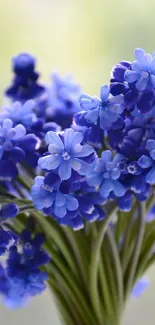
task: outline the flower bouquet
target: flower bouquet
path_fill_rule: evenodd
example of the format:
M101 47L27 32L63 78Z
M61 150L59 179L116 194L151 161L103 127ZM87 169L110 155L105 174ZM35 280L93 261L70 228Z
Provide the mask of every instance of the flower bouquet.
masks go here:
M100 97L92 97L82 93L80 86L75 83L70 75L63 78L57 74L53 74L50 85L44 85L39 80L39 75L35 69L35 58L27 53L22 53L12 59L13 79L11 84L5 91L5 104L0 114L0 252L1 259L0 268L0 294L2 302L10 308L20 307L33 297L45 290L47 281L55 299L63 324L68 325L120 325L125 306L131 294L138 296L148 283L141 280L144 273L155 260L155 222L154 218L155 152L155 57L138 48L135 52L135 62L122 61L113 68L109 87L103 84L100 91Z

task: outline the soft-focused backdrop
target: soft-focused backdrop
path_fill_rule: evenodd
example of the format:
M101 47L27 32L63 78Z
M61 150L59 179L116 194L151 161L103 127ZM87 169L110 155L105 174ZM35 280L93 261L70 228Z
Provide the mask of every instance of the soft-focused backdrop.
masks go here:
M135 47L143 47L146 51L151 52L155 50L155 37L154 33L155 29L155 0L113 0L0 0L0 38L1 42L0 53L0 93L2 94L11 77L11 57L23 51L27 51L38 57L38 69L42 74L42 79L48 82L51 71L57 71L63 74L72 72L75 77L75 80L81 84L84 91L93 94L98 94L101 84L108 83L112 66L122 59L133 60L133 51ZM51 300L50 294L47 291L43 296L34 300L32 304L28 306L23 310L17 311L9 311L0 306L0 324L11 325L43 324L50 325L58 325L59 323L55 308ZM149 275L151 282L150 288L138 301L132 299L125 316L124 325L155 325L155 313L154 308L155 298L155 267L150 270Z

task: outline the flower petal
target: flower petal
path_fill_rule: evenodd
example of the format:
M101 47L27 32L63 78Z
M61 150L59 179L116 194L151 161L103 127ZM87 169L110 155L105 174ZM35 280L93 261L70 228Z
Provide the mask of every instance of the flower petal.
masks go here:
M124 78L128 83L132 83L139 79L140 75L141 74L135 71L130 70L126 70L125 75L124 73Z
M110 92L110 87L107 85L103 85L100 90L100 97L102 101L103 102L107 100Z
M155 184L155 167L153 167L146 176L146 182L150 184Z
M66 204L67 208L69 211L73 211L77 209L78 209L79 204L77 199L71 196L72 195L67 195L66 200Z
M60 166L58 173L61 179L64 180L69 179L71 176L71 162L69 161L63 161Z
M100 103L100 99L94 96L95 97L92 97L86 94L82 94L80 98L80 106L85 110L90 110L96 108L97 108Z
M106 163L112 160L112 152L109 150L105 150L107 151L103 151L102 154L102 158L104 161Z
M144 168L148 168L152 166L152 159L149 157L145 155L142 155L138 160L138 164L140 167L146 169Z
M136 48L134 52L135 57L137 61L139 61L142 65L144 63L144 59L145 51L144 50L140 48Z
M100 192L101 196L104 196L102 197L107 198L112 190L113 190L113 183L111 179L107 179L103 181L101 186L100 188Z
M149 139L146 144L146 149L150 151L151 151L155 149L155 140L151 139Z
M113 187L114 195L115 193L116 197L120 197L124 195L126 191L124 187L119 181L115 180L113 182Z
M55 169L60 166L61 163L63 158L61 157L63 156L55 156L49 155L47 156L46 156L39 158L38 162L38 166L43 169L50 170L51 170Z
M146 87L148 82L148 77L145 77L144 79L143 75L137 82L136 85L136 87L139 91L143 91Z
M83 139L83 134L79 132L76 132L72 129L67 129L64 133L64 145L66 150L69 151L76 146L76 144L82 143L81 142Z
M62 141L58 135L57 136L56 132L50 131L48 132L47 133L45 137L45 142L46 140L47 144L53 144L59 147L63 150L64 150L64 146Z

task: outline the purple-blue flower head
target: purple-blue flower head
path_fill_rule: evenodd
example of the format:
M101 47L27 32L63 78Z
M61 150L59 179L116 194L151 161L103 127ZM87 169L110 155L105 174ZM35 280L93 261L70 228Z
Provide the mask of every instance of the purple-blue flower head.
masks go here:
M114 123L117 121L119 114L121 114L122 113L124 109L123 104L123 97L120 95L114 97L110 95L110 87L105 85L101 87L100 94L100 98L94 97L88 96L90 95L83 94L80 99L80 104L83 110L75 115L75 122L80 125L87 126L96 125L103 130L108 130L112 125Z
M136 60L132 63L124 61L122 61L113 68L112 75L111 84L110 86L111 92L114 96L119 94L123 94L124 98L124 103L126 111L131 111L137 106L141 113L149 112L154 104L155 98L155 57L148 54L143 50L138 47L135 51Z
M72 194L63 192L60 185L60 179L57 175L57 181L55 178L55 184L53 184L53 190L51 186L49 191L46 187L45 180L45 178L43 177L39 176L35 178L35 184L32 186L31 191L32 200L36 208L40 210L43 210L46 214L53 215L57 218L64 218L67 214L72 213L77 210L79 205L78 201Z
M84 175L88 172L89 166L89 159L91 162L94 157L94 150L91 146L87 145L82 145L83 137L82 133L76 132L72 129L67 129L62 133L58 134L54 132L50 131L46 134L45 139L48 144L49 144L48 149L49 154L46 156L40 158L38 162L39 167L44 170L49 171L58 169L58 175L60 176L61 180L65 180L71 178L72 171L76 171L79 175Z
M4 118L8 118L11 119L14 125L14 126L20 123L26 127L26 128L30 128L34 122L35 123L37 121L37 117L34 111L36 104L34 100L29 100L22 104L21 102L17 102L11 103L13 104L8 107L4 107L4 109L1 115L3 119Z
M43 93L45 89L44 86L40 85L37 81L38 81L39 75L35 70L35 58L31 55L27 53L21 53L13 58L12 63L12 68L14 73L14 77L11 85L7 88L5 92L6 96L10 97L13 101L18 101L25 102L26 100L35 98Z
M130 84L131 83L135 83L135 85L138 90L138 91L142 91L146 89L155 88L155 56L152 56L144 51L144 50L140 48L136 48L138 49L135 49L135 53L136 61L132 62L131 69L125 71L124 79Z
M19 124L15 127L13 127L13 123L12 120L8 119L6 119L1 122L0 129L0 159L2 159L2 157L5 151L10 151L13 149L15 142L16 141L26 135L26 130L23 125Z
M123 156L117 153L113 159L111 151L107 150L103 152L101 158L100 158L95 161L93 171L89 172L91 173L87 175L87 178L88 184L98 187L99 187L100 195L104 197L104 198L108 198L111 192L117 197L121 197L125 195L126 190L125 188L119 179L121 175L121 173L120 162L124 160Z

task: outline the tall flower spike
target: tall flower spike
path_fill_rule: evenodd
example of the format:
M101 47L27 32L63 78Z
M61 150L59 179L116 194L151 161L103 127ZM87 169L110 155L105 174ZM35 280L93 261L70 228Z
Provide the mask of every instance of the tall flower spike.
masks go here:
M35 98L42 94L44 92L45 88L37 82L39 75L35 70L35 58L31 55L27 53L21 53L13 58L12 63L12 68L14 73L14 77L11 85L5 92L6 96L10 97L13 101L18 101L25 102L26 100Z

